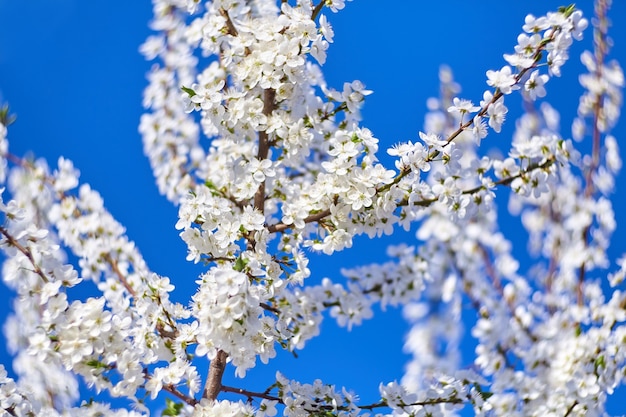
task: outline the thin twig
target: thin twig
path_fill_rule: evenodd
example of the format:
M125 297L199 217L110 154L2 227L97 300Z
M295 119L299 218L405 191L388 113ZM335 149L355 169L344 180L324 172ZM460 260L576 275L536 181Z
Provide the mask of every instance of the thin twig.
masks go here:
M116 261L112 257L109 253L107 253L102 255L103 260L109 263L113 272L116 274L119 280L132 297L137 298L136 291L131 287L126 278L119 268Z
M198 402L197 400L184 394L177 389L174 385L170 384L163 386L163 390L164 390L169 393L180 399L186 403L191 406L195 406Z
M600 93L595 96L595 101L593 107L593 115L592 150L591 161L585 174L585 184L584 197L589 198L595 193L596 189L593 178L600 164L601 138L600 125L600 119L603 106L603 102L602 98L605 93ZM601 0L595 3L595 11L597 24L594 31L594 40L595 76L598 79L602 79L603 75L605 56L608 51L607 33L609 24L607 17L607 13L609 6L606 2ZM587 263L583 262L579 270L577 290L577 299L578 305L583 305L584 300L583 287L587 267ZM582 237L585 247L589 247L591 223L584 228L582 233Z
M0 227L0 232L5 236L8 241L9 245L17 248L29 261L33 267L36 274L46 283L50 281L41 268L36 263L32 254L30 250L19 243L4 227Z
M228 386L222 386L221 390L224 392L229 392L238 394L243 395L249 398L261 398L279 402L282 403L282 399L279 397L273 396L266 393L255 392L246 390L241 388L237 388Z
M311 20L315 21L325 4L326 2L326 0L320 0L320 1L316 6L312 13Z
M235 37L238 36L238 32L233 23L227 11L220 7L219 12L223 17L224 17L226 22L225 21L228 30L228 34L229 34Z

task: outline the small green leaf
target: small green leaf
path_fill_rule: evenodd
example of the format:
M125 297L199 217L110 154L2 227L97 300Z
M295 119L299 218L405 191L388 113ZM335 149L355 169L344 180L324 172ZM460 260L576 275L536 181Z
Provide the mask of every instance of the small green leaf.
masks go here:
M563 14L567 17L571 16L574 11L576 10L575 5L573 2L572 4L571 4L567 6L562 6L558 8L558 11Z
M89 366L96 369L107 368L107 365L100 361L93 359L95 360L91 360L86 363Z
M191 97L192 97L198 94L192 89L184 86L183 86L180 88Z
M233 267L234 270L240 272L245 268L248 262L249 261L244 259L240 257L235 261L235 265Z
M8 104L4 104L0 109L0 123L6 127L7 127L11 124L16 120L16 116L14 115L9 114L9 108Z
M596 368L596 370L599 368L606 368L605 356L604 358L603 354L595 359L594 364Z
M491 396L495 395L492 392L484 391L480 385L476 383L474 383L473 386L476 390L480 396L483 400L488 400Z
M183 406L183 404L181 403L177 403L170 399L166 398L166 407L164 411L162 412L162 416L178 416Z

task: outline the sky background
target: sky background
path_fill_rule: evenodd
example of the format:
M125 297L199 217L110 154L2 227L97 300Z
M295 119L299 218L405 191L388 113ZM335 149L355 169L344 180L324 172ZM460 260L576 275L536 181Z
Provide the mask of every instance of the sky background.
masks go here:
M191 294L193 282L202 269L185 261L186 248L176 232L177 209L158 194L137 130L146 75L151 65L137 52L140 45L151 32L147 25L153 14L148 0L121 1L37 0L24 1L0 0L0 102L9 103L18 120L9 130L10 151L20 156L30 152L46 159L54 166L59 156L70 158L81 172L81 180L100 192L109 211L126 227L129 238L135 242L152 270L172 279L181 298ZM374 0L355 0L337 15L326 12L335 30L335 43L331 45L324 71L328 84L340 89L344 81L360 80L375 93L367 98L362 121L380 139L382 151L398 141L415 140L423 124L427 98L438 95L438 66L448 63L463 89L461 96L478 102L487 86L485 72L505 65L502 54L512 52L526 13L541 15L564 4L553 0L517 1L485 0L474 2L456 0L382 2ZM271 383L275 370L280 368L286 376L310 383L315 378L354 390L366 401L376 401L379 381L400 380L408 357L401 352L407 326L398 310L390 309L349 333L325 319L320 337L312 341L297 359L282 354L271 366L250 371L252 388L262 389ZM561 112L563 133L567 138L582 90L576 79L582 67L578 58L583 49L590 48L591 32L588 28L584 42L576 43L560 78L547 83L549 101ZM337 277L340 267L385 259L385 246L398 240L388 238L373 244L359 238L352 249L331 259L315 256L311 269L317 280L324 276ZM610 32L616 43L611 55L626 64L626 1L616 0L611 15L615 24ZM626 250L625 226L626 200L620 187L625 177L622 173L614 202L619 224L611 251L611 260ZM509 102L509 122L500 136L489 135L485 147L507 146L519 106ZM515 218L502 226L523 253L526 243ZM0 321L6 317L10 292L0 283ZM0 362L10 367L10 360L0 335ZM613 132L620 142L626 130L626 123L622 120ZM613 400L610 412L626 414L626 406ZM580 1L579 6L589 18L592 12L592 1ZM249 382L235 381L228 374L225 383L250 388ZM500 200L499 205L505 208L507 200Z

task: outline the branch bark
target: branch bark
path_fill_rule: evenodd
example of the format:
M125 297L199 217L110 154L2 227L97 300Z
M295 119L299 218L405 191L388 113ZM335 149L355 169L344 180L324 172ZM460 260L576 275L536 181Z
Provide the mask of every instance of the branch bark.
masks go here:
M204 397L214 402L222 388L222 379L225 368L228 355L223 350L219 350L216 357L211 361L207 380L203 396Z
M268 135L264 130L259 133L259 142L257 155L257 159L260 161L267 159L270 147ZM265 116L269 116L274 109L275 90L271 89L265 89L263 98L264 106L262 111ZM262 213L264 213L265 197L265 181L263 181L257 190L254 197L254 207Z

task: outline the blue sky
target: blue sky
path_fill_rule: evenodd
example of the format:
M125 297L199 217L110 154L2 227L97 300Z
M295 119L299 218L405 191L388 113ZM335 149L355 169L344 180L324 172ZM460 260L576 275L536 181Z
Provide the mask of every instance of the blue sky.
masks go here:
M202 269L185 261L186 249L175 228L177 209L159 196L137 131L145 76L151 65L138 54L138 47L150 33L147 25L152 13L148 0L120 1L37 0L25 1L0 0L0 102L8 102L19 119L9 130L10 150L19 156L31 151L55 164L61 154L73 160L83 179L103 195L107 208L127 229L128 234L137 244L152 270L173 279L183 297L191 292L191 284ZM463 89L462 97L478 102L486 88L484 72L504 66L503 53L511 53L526 13L540 15L563 4L554 0L516 1L486 0L474 2L456 0L387 2L355 0L337 15L328 14L336 34L324 71L329 84L338 88L346 81L360 79L375 93L367 98L362 121L379 138L383 149L399 141L415 140L424 120L426 99L438 93L438 64L449 64ZM390 310L348 333L338 329L330 319L322 327L332 336L314 339L297 360L284 354L271 369L257 369L250 373L256 388L265 388L278 367L288 376L308 381L318 377L329 383L348 386L367 400L376 399L378 382L400 379L407 357L402 354L403 337L407 328L398 310ZM590 47L591 31L586 32L585 41L576 45L562 77L548 82L548 99L561 112L566 137L582 90L576 80L581 67L578 57L582 49ZM340 266L358 265L363 259L384 261L384 249L392 240L370 244L360 239L353 249L329 261L319 256L312 266L313 275L337 277ZM626 65L626 2L616 0L611 15L615 25L610 32L616 43L611 55ZM512 103L504 135L488 137L486 147L508 142L514 115L520 113ZM620 225L615 235L612 259L626 250L626 230ZM626 220L626 199L620 194L614 199L618 222ZM10 363L0 335L0 363ZM624 120L613 130L619 141L626 129ZM508 236L523 250L526 244L524 236ZM591 16L591 0L579 2L586 15ZM7 303L7 290L0 285L0 302ZM518 232L514 218L503 229ZM7 310L0 310L2 321ZM618 193L623 178L618 179Z

